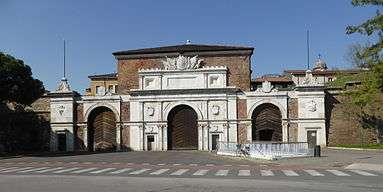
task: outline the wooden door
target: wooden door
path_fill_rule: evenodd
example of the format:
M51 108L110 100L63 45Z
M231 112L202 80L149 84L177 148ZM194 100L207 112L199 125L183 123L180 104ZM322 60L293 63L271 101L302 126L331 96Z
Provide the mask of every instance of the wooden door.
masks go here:
M317 131L307 131L307 140L309 148L314 148L316 146L317 142Z
M108 151L115 150L116 148L116 122L114 114L112 111L106 108L100 108L102 109L97 109L92 113L90 118L89 135L89 148L90 150L101 151Z
M175 149L198 149L198 140L197 119L197 115L194 110L190 107L185 105L180 105L182 106L178 106L171 111L168 118L168 150Z

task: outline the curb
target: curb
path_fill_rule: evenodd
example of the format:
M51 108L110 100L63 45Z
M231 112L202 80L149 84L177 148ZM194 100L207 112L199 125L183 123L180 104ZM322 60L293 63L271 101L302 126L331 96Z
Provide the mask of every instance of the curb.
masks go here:
M338 147L326 147L329 149L335 149L346 150L350 150L365 151L382 151L383 153L383 149L374 149L358 148L354 148Z

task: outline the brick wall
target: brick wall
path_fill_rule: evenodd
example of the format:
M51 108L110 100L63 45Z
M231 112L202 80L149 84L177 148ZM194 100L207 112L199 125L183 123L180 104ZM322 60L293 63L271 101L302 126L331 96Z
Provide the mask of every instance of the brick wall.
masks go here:
M239 124L238 127L238 142L242 144L244 143L248 143L247 138L247 128L246 124Z
M129 102L124 102L122 103L121 104L121 121L126 122L130 120L130 115Z
M370 129L364 129L358 121L358 117L353 113L353 109L347 106L343 103L347 98L343 96L337 95L328 95L326 98L326 115L327 119L326 126L327 124L328 142L328 146L333 146L339 144L347 144L370 143L376 143L377 136L375 131Z
M296 98L290 98L288 102L288 117L291 118L298 118L298 99Z
M236 56L231 55L229 56L205 56L200 58L204 60L203 65L206 66L228 66L228 85L237 87L244 91L249 91L250 87L251 75L250 56L244 56L240 55ZM163 58L142 58L138 59L134 59L118 60L118 83L119 87L118 92L120 94L128 94L129 89L136 89L139 87L138 76L138 70L142 68L142 69L155 68L162 68L162 62Z

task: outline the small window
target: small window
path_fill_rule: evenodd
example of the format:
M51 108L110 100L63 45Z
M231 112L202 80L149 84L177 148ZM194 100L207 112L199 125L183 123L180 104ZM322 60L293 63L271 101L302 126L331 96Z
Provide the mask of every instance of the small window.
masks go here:
M114 86L113 85L109 85L108 87L108 91L111 93L115 93Z
M105 88L101 86L96 86L96 95L104 95L105 93Z
M117 93L118 89L118 85L115 85L115 89L114 87L115 93Z
M333 78L328 78L328 81L331 82L333 81Z

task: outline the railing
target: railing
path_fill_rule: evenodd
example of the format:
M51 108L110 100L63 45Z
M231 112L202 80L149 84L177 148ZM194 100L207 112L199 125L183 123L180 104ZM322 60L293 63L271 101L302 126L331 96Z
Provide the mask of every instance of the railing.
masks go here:
M218 142L217 154L223 155L240 156L248 156L257 158L270 159L274 159L288 157L312 156L314 150L309 147L307 142L291 142L287 143L279 142L256 142L252 143L240 144L233 142Z

